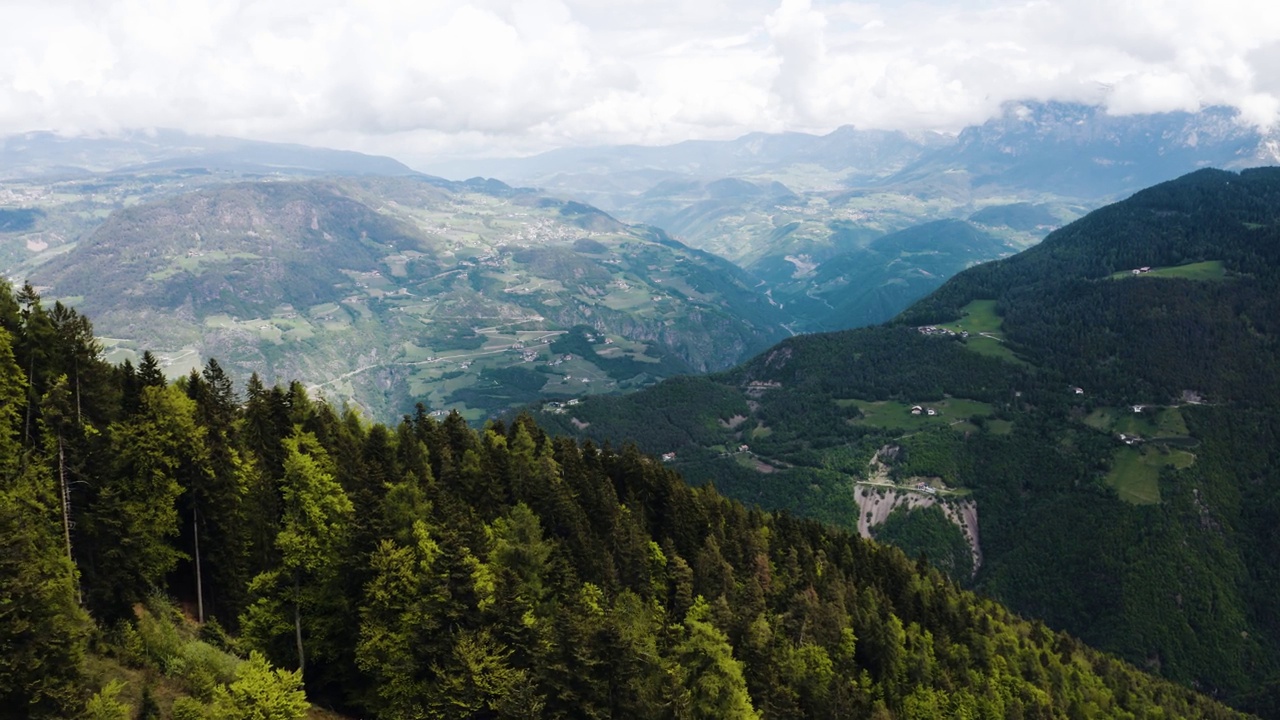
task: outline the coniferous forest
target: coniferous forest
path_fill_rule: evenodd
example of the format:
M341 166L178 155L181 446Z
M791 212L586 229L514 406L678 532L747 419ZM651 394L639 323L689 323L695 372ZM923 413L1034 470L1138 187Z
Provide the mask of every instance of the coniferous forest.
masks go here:
M474 431L456 413L438 422L423 409L390 428L308 396L304 385L236 387L214 360L176 383L167 383L153 356L115 367L103 361L89 321L61 304L45 307L33 289L0 286L0 717L300 718L311 705L356 718L879 718L1234 717L1233 711L962 590L925 562L812 521L745 507L707 487L693 489L662 464L636 450L549 436L526 416Z

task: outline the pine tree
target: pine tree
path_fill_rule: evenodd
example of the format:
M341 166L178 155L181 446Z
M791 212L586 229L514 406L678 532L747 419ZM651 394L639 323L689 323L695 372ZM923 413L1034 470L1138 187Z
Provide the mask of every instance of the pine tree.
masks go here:
M729 720L758 720L758 715L753 707L743 676L741 663L733 657L732 648L726 636L710 622L710 606L701 598L697 598L684 621L685 636L675 649L675 658L682 676L681 717L696 720L724 719Z
M334 478L332 462L314 436L308 433L297 433L283 442L285 454L282 484L283 519L276 543L280 553L280 567L256 576L250 590L259 599L247 609L243 622L246 634L278 661L285 656L280 647L283 631L291 630L295 652L293 657L300 672L305 672L307 665L307 646L320 644L322 655L335 650L324 645L328 635L324 626L345 622L340 613L332 614L333 604L342 602L341 593L332 593L347 545L353 510L352 504ZM313 631L309 639L305 630Z
M184 463L196 463L203 454L203 430L195 422L195 404L175 387L149 386L142 388L140 412L124 421L115 423L107 430L114 453L114 462L97 491L96 503L89 516L86 588L91 606L102 611L105 617L126 617L132 606L162 586L164 578L184 556L171 540L179 534L179 515L176 502L184 490L178 480Z
M24 469L18 440L25 390L21 371L14 361L8 332L0 327L0 718L54 718L69 715L77 701L89 624L76 599L76 572L64 549L63 529L53 482L40 464L28 463Z
M447 581L437 564L441 551L424 520L412 521L411 540L407 545L384 539L371 558L372 579L365 590L360 615L360 639L356 651L356 665L373 680L373 691L365 703L379 717L395 719L425 717L428 711L430 689L437 676L431 665L442 660L448 645L448 632L443 610L446 601Z

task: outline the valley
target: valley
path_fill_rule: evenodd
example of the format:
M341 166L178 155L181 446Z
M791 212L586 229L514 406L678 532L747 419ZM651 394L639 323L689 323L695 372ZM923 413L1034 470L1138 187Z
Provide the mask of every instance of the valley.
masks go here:
M323 396L360 405L370 416L387 417L411 411L415 402L458 411L476 421L543 395L563 398L639 387L672 374L722 368L787 335L782 314L731 264L676 244L656 229L627 227L591 207L550 200L494 183L469 185L422 179L211 183L195 191L165 175L153 180L155 199L135 201L124 181L96 202L126 206L96 226L85 225L83 240L25 260L40 291L97 314L110 360L137 360L143 350L155 351L171 377L185 374L213 355L242 378L255 371L268 381L303 374L323 378L312 386ZM578 327L599 351L557 352L565 334ZM44 218L76 217L82 200L60 206L49 201Z
M550 430L602 443L635 442L667 467L755 506L811 517L927 560L954 581L983 592L1146 667L1235 696L1267 673L1263 660L1280 641L1248 618L1255 591L1232 574L1257 561L1242 528L1264 520L1231 512L1226 476L1266 472L1232 459L1243 440L1213 437L1224 412L1256 416L1274 400L1269 174L1193 173L1036 237L1085 210L1087 202L1005 192L897 205L904 215L835 202L759 180L669 186L662 196L696 203L713 228L749 227L767 215L773 254L746 255L747 235L714 247L745 266L676 240L664 228L627 223L582 202L482 179L159 167L96 175L94 179L22 178L5 182L8 210L1 241L8 274L24 274L46 300L93 313L105 360L142 368L144 350L158 358L158 370L174 380L207 372L208 357L241 381L309 377L280 402L299 402L300 393L369 418L402 416L479 425L526 407ZM1115 591L1116 577L1143 586L1169 582L1174 562L1198 589L1139 601ZM1192 603L1224 602L1233 611L1212 624L1186 630ZM838 202L898 203L901 183L868 195L851 194ZM1179 527L1227 528L1181 549L1173 545ZM1186 210L1187 193L1207 195L1223 205L1215 215ZM1148 564L1131 560L1124 547L1146 543ZM1163 617L1160 632L1142 631L1145 615ZM1153 515L1165 518L1165 534L1152 534Z

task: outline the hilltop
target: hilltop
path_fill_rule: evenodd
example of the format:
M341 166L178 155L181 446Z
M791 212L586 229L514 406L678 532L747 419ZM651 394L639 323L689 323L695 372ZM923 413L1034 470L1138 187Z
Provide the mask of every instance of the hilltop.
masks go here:
M43 291L94 315L116 361L153 349L173 376L216 356L239 378L255 372L268 381L306 375L326 397L354 402L376 417L394 417L421 401L437 408L456 407L472 421L540 397L569 398L641 386L673 374L721 369L785 337L784 316L745 273L719 258L686 247L653 228L628 226L589 206L546 198L494 182L456 183L425 177L314 180L276 179L214 184L130 203L28 272Z

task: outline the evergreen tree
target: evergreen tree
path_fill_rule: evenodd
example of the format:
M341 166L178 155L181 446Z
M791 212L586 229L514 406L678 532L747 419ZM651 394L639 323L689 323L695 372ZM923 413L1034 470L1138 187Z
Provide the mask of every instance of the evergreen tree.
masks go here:
M365 591L360 614L360 639L356 651L356 663L373 681L374 690L364 703L379 717L397 720L427 716L433 682L438 682L438 674L432 666L434 658L441 658L449 642L444 614L448 581L439 567L440 550L423 519L412 522L412 542L402 545L385 539L371 558L373 577Z
M679 717L695 720L725 719L757 720L758 716L753 706L744 681L741 663L733 657L733 651L726 636L710 622L710 606L699 597L694 603L684 621L685 636L675 649L675 660L682 676Z
M0 716L18 718L60 718L76 705L89 626L88 619L77 603L77 573L64 549L63 528L53 482L38 464L24 464L18 441L20 414L25 404L25 384L12 354L8 331L0 327Z
M76 600L76 573L63 549L61 523L52 506L52 482L33 467L17 476L5 478L0 493L0 688L0 717L23 718L65 718L79 699L89 622Z
M332 593L342 561L353 514L352 504L334 478L332 462L314 436L308 433L296 433L284 441L285 457L282 483L283 517L276 543L280 553L280 566L253 579L251 590L259 599L246 610L245 633L280 662L286 656L279 647L283 629L291 630L294 648L293 659L300 672L305 672L307 665L307 646L318 647L321 656L332 656L336 651L325 642L333 633L333 626L344 622L343 612L331 614L342 601L341 595Z
M195 422L195 404L175 387L145 386L142 391L139 413L107 428L114 455L113 465L99 482L94 506L88 514L86 591L92 607L101 611L104 617L123 617L129 615L131 606L162 587L165 576L175 568L183 555L171 541L179 532L178 499L184 490L178 481L184 463L198 465L203 454L203 431Z

